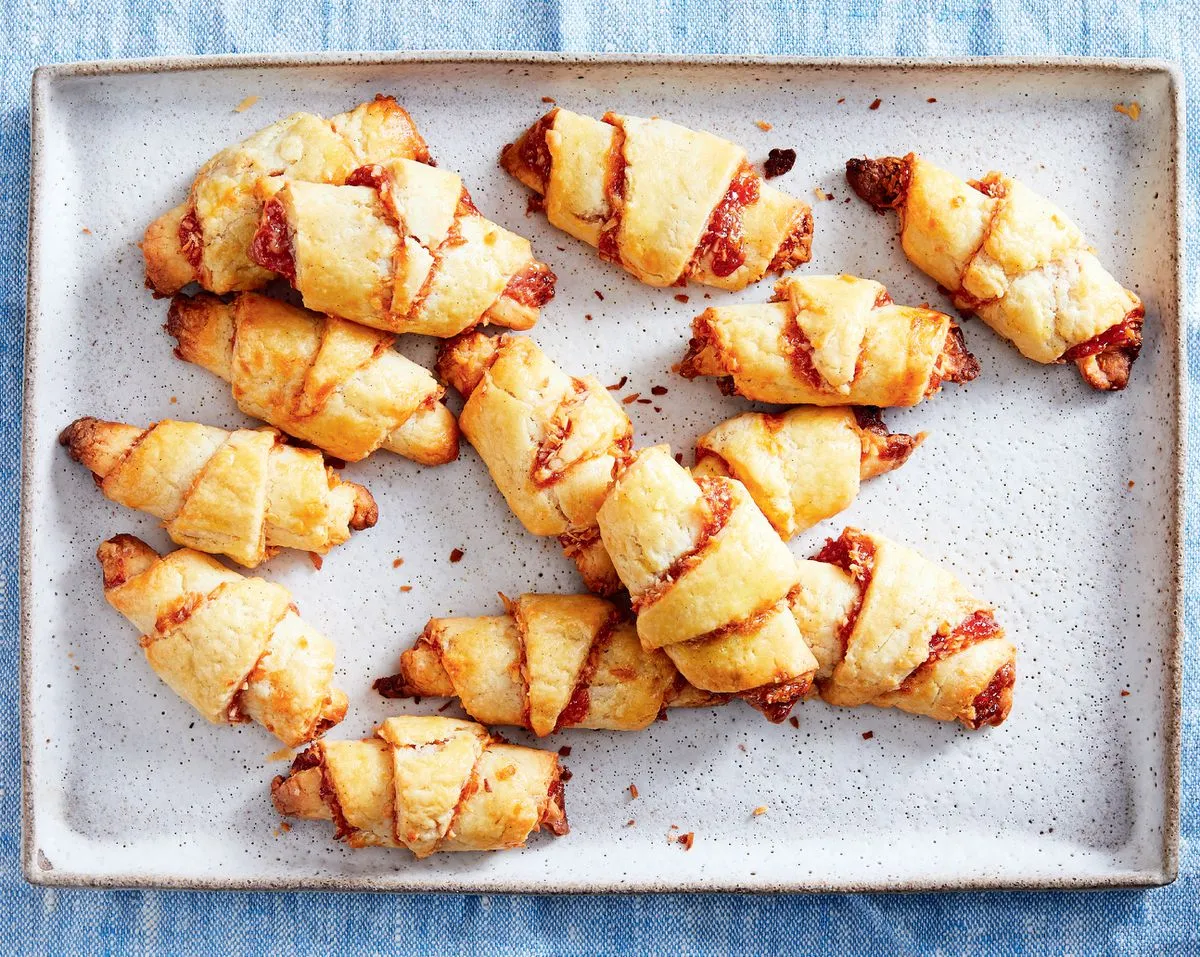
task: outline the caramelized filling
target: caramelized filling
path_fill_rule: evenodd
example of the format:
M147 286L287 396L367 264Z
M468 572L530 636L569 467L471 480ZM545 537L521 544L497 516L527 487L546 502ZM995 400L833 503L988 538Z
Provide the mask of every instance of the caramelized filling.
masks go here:
M614 129L613 143L608 156L604 190L610 209L610 215L600 231L597 248L602 259L619 265L623 262L619 246L619 235L625 197L626 178L625 173L627 161L624 155L625 132L618 122L610 119L610 115L605 115L605 121L611 123Z
M1142 328L1144 316L1144 306L1139 305L1120 322L1092 338L1069 349L1059 358L1061 362L1073 362L1100 353L1123 351L1130 355L1131 360L1137 357L1142 341Z
M859 589L859 594L839 629L838 635L843 657L844 657L873 574L875 550L874 545L869 539L851 529L847 529L838 539L827 539L825 546L814 556L812 560L833 564L852 576Z
M181 251L193 268L198 273L201 267L203 248L202 230L194 207L190 207L180 223L178 229L178 238Z
M264 204L261 222L253 238L249 252L250 258L259 265L283 276L294 283L296 276L294 252L286 215L281 201L276 197Z
M520 305L532 308L540 308L553 298L557 278L554 272L544 263L532 261L511 278L501 294Z
M1010 661L997 671L987 686L972 702L973 718L968 724L973 730L986 725L998 726L1005 720L1011 707L1012 699L1012 690L1015 683L1015 665Z
M812 345L805 332L801 328L793 315L788 320L781 335L781 348L795 375L811 389L818 392L825 391L826 381L812 361Z
M760 193L760 178L749 165L744 162L731 182L726 192L711 214L704 233L697 247L689 273L702 261L709 259L711 272L718 277L728 277L745 263L743 210L758 200Z
M707 512L699 535L693 546L678 557L656 582L632 603L633 610L638 613L658 601L674 584L683 575L701 560L711 539L723 529L732 511L732 500L728 486L724 482L700 477L696 482L703 494Z

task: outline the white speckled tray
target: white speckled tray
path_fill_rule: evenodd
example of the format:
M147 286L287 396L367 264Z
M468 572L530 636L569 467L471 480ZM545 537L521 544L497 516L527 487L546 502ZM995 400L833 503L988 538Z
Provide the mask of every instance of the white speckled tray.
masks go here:
M1183 366L1180 296L1181 80L1169 65L1139 62L819 62L435 54L185 60L43 68L34 80L22 568L25 875L47 884L543 891L892 889L1162 884L1175 877L1177 851ZM107 502L54 442L61 427L85 413L139 423L178 416L231 427L244 422L222 382L174 358L162 326L167 306L144 291L137 241L147 221L179 200L198 165L217 149L296 109L335 113L381 91L395 94L412 113L442 165L461 171L483 212L526 235L560 276L559 293L533 335L565 369L629 382L623 393L669 387L658 406L630 405L640 443L667 441L690 454L695 436L745 405L671 374L704 293L645 288L525 210L526 192L497 168L498 149L544 110L543 95L579 111L660 114L737 139L760 161L771 147L795 147L800 159L780 185L808 198L818 186L834 199L815 203L815 257L804 273L850 272L883 280L898 302L944 301L897 250L894 224L849 197L841 172L846 157L918 150L965 174L1002 168L1058 200L1099 247L1104 262L1147 301L1146 347L1124 394L1093 394L1072 370L1027 363L977 321L966 323L967 343L984 364L980 379L886 420L932 436L903 470L869 485L851 510L793 543L802 556L847 522L887 533L954 567L977 592L995 602L1020 651L1016 706L1005 726L980 733L876 708L798 707L799 727L771 725L744 705L672 715L643 734L564 732L546 743L571 746L568 838L536 837L525 851L414 860L405 852L345 850L315 821L280 834L266 786L286 765L261 729L209 727L148 671L131 627L105 604L93 555L99 540L126 530L168 546L152 519ZM370 691L432 615L494 612L497 591L577 589L576 574L552 541L530 537L511 516L472 449L436 472L383 453L346 471L376 494L382 521L327 557L320 573L302 556L279 557L264 572L294 589L305 616L335 638L352 711L333 736L359 736L397 706ZM671 824L697 835L691 852L666 839ZM433 344L414 338L404 350L428 362ZM1134 99L1142 106L1138 123L1112 109ZM729 298L751 301L768 296L766 283Z

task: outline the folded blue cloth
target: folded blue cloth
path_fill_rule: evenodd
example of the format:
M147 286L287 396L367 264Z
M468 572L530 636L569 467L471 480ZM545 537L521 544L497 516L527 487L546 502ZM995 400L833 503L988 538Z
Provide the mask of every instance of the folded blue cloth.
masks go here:
M444 48L915 56L985 54L1155 56L1182 62L1189 84L1200 78L1200 6L1193 1L1077 0L1050 5L1018 0L747 2L724 0L469 0L462 2L286 0L153 3L149 0L11 1L0 10L0 393L0 538L4 545L0 594L0 951L77 954L104 952L267 953L577 954L874 953L1196 953L1200 913L1200 865L1188 844L1199 833L1196 700L1200 677L1189 661L1185 681L1182 871L1173 887L1143 892L821 896L817 897L474 897L63 891L27 887L20 877L17 585L18 513L30 76L34 67L47 62L176 54ZM1200 195L1200 153L1194 136L1188 144L1188 194ZM1195 658L1197 594L1188 578L1188 647ZM1199 371L1200 334L1189 325L1190 368ZM1196 288L1198 254L1193 247L1187 262L1187 288ZM1198 409L1189 420L1189 445L1197 449ZM1190 517L1186 536L1189 557L1196 546L1196 526ZM1197 236L1195 205L1188 210L1187 233ZM1190 129L1200 129L1196 111L1188 107Z

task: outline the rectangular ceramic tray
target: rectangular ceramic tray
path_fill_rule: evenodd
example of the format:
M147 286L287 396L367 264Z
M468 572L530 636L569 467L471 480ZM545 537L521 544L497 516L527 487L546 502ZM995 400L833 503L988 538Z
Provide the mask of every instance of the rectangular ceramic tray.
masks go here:
M1180 300L1182 125L1180 77L1169 64L1121 61L852 62L543 55L400 54L148 61L45 67L35 75L23 479L22 638L25 875L33 882L64 885L516 891L819 890L1153 885L1174 879L1178 839L1183 355ZM950 566L994 604L1020 650L1015 710L1004 726L978 733L892 711L801 705L798 726L770 724L744 705L680 713L640 734L573 732L548 739L549 748L570 744L569 837L536 836L524 851L413 860L405 851L351 851L332 842L330 826L304 821L281 833L267 785L287 765L262 729L209 727L148 670L131 627L105 604L93 552L102 538L128 530L168 547L154 520L107 502L54 442L58 431L81 414L145 424L169 416L233 427L245 423L223 382L174 358L162 326L167 306L144 290L137 242L146 223L181 199L197 167L216 150L297 109L333 114L379 92L395 94L415 118L441 165L461 172L483 213L527 236L560 277L559 293L532 334L565 370L627 383L620 394L669 388L654 404L629 404L640 444L668 441L689 456L697 434L748 406L672 374L706 291L646 288L526 210L527 193L497 167L498 150L545 110L544 96L580 112L661 115L738 140L759 163L772 147L795 147L799 161L778 185L813 201L817 238L806 274L847 272L883 280L899 303L946 302L897 250L895 222L851 199L841 171L848 156L919 152L967 176L1002 168L1062 205L1147 306L1146 346L1124 394L1094 394L1071 369L1029 363L975 320L964 327L982 377L886 420L900 431L928 430L930 438L903 470L869 484L851 510L792 543L805 556L847 523L883 532ZM495 613L498 592L576 590L577 577L552 541L525 534L466 445L458 462L433 471L384 453L345 471L376 494L381 523L328 556L320 573L301 555L281 555L261 573L294 589L306 618L335 638L351 713L332 736L358 737L396 708L430 714L439 702L389 704L370 690L433 615ZM762 301L771 291L765 283L712 301ZM402 349L428 364L434 343L413 337ZM1142 109L1136 122L1113 107L1134 100ZM667 836L694 831L690 852Z

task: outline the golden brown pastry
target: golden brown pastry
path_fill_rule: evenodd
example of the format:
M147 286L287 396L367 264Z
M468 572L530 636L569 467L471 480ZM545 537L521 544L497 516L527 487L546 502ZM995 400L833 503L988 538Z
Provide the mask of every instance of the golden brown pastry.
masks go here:
M882 537L847 527L839 539L830 539L813 560L799 562L800 586L793 596L793 614L819 663L816 684L823 699L835 705L892 707L942 720L958 720L971 729L1002 723L1011 710L1016 650L994 619L993 607L971 595L957 577L914 552Z
M810 206L765 184L749 163L744 149L710 133L694 131L659 118L645 119L606 112L601 121L555 107L501 153L501 166L540 196L550 223L598 249L601 258L620 265L640 280L652 286L685 285L689 280L730 290L742 289L770 272L784 272L810 259L813 224Z
M111 500L162 519L165 530L175 543L208 553L223 554L247 567L254 567L286 547L322 554L347 540L351 531L373 527L378 517L376 503L365 487L340 480L318 451L285 445L282 434L273 429L228 431L195 423L166 420L145 428L90 418L78 419L59 436L71 456L92 471L98 487Z
M214 293L258 289L273 279L273 273L250 260L248 250L259 221L262 204L288 182L342 183L358 167L400 158L429 163L428 150L407 112L391 97L380 96L332 119L301 112L274 123L240 143L219 152L201 168L184 203L163 215L147 228L141 246L145 259L147 285L161 295L172 295L193 280Z
M335 651L333 644L299 617L289 592L280 585L234 573L209 556L190 549L181 549L161 557L140 539L121 534L103 543L98 551L107 601L142 632L140 641L150 665L163 681L213 724L257 721L291 748L312 740L343 719L347 706L346 694L332 687Z
M471 332L446 344L439 355L438 372L467 399L459 420L462 431L480 455L516 517L535 535L557 535L567 555L575 561L589 589L608 595L621 585L599 538L595 514L612 483L615 472L628 458L632 443L632 424L620 405L594 377L575 378L560 371L531 339L524 337L491 337Z
M319 741L297 756L287 776L277 776L270 785L275 808L285 816L334 821L337 838L354 847L407 847L419 859L440 851L481 851L523 847L530 834L544 827L557 836L568 832L563 796L563 780L556 753L508 744L475 723L440 717L398 716L385 720L373 738L360 741Z
M848 160L847 177L854 191L878 210L898 209L901 223L901 243L908 258L949 293L958 309L975 313L1027 357L1042 363L1074 362L1087 382L1098 390L1123 390L1141 346L1144 306L1137 295L1121 286L1104 268L1078 228L1057 207L1003 173L991 172L981 181L966 181L911 153L904 157Z
M857 496L861 479L871 478L901 466L925 437L924 432L915 436L888 433L876 409L868 407L798 407L779 414L746 413L720 424L697 441L695 476L729 476L741 482L784 540L847 508Z
M401 159L356 170L343 185L294 181L285 184L265 205L249 251L254 262L287 278L302 295L306 307L393 333L419 333L448 338L485 322L526 330L536 322L539 309L553 297L555 277L547 265L534 259L529 242L479 215L458 175L417 162Z
M687 681L700 690L739 696L776 722L784 719L794 703L808 692L817 664L801 636L787 602L798 581L795 559L740 482L724 477L695 478L675 461L666 445L639 451L619 476L597 515L602 540L622 581L629 590L643 648L664 650Z
M686 377L719 376L723 392L778 404L910 406L938 392L943 381L968 382L978 374L979 364L966 349L959 329L950 317L924 307L905 307L894 304L881 283L844 275L791 277L778 281L770 303L709 308L693 321L692 338L679 371Z
M722 696L701 692L687 684L664 652L642 649L633 622L612 603L592 595L525 594L513 601L503 597L506 614L468 618L432 618L414 646L402 654L399 674L377 680L374 687L387 697L457 697L470 716L483 723L519 726L543 736L568 727L615 730L642 730L670 707L723 704Z
M177 341L177 357L198 364L231 383L235 400L243 411L346 461L358 461L381 447L426 465L444 464L458 457L458 428L453 416L440 402L444 391L429 372L390 348L395 338L350 322L317 314L253 293L243 293L227 303L210 295L173 298L166 329Z

